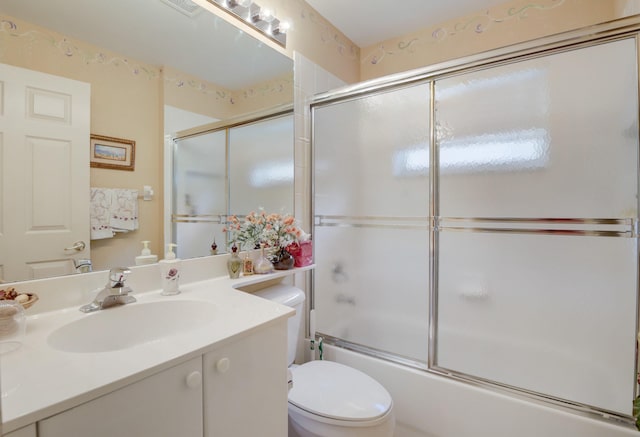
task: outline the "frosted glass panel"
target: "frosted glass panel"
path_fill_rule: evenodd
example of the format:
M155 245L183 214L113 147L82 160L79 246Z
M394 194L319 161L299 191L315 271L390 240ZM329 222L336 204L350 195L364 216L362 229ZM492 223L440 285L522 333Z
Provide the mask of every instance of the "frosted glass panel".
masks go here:
M440 216L457 217L636 217L637 208L638 125L636 47L632 38L456 76L436 82L436 127L440 156Z
M294 171L293 146L293 114L231 129L230 136L230 212L239 215L245 215L262 207L268 212L293 213Z
M422 230L410 230L328 227L316 227L314 239L316 262L316 268L314 273L315 307L317 315L317 331L361 345L392 353L426 363L428 350L428 232L426 227Z
M226 132L216 132L195 137L180 140L176 142L174 157L174 214L194 216L208 216L213 215L218 217L197 217L198 220L211 220L226 214ZM175 223L185 217L174 217L173 231L174 241L178 246L177 253L180 258L188 258L209 255L211 242L215 239L221 253L225 251L225 236L221 231L223 225L212 223Z
M177 251L178 257L185 259L210 255L211 244L215 241L217 245L218 253L221 254L229 251L225 245L226 233L222 232L224 225L215 223L208 223L176 223L175 226L177 238L176 242L178 245Z
M319 215L368 216L428 216L428 206L429 104L429 84L417 86L374 95L315 109L314 114L315 192L315 213Z
M634 374L637 256L637 241L632 238L614 238L441 232L440 236L437 346L437 366L624 414L630 414L634 390Z
M314 302L317 318L316 327L319 332L351 342L423 363L427 363L428 343L429 236L428 230L429 198L429 178L424 159L429 153L429 84L402 88L314 109L315 204L316 224L314 232L316 270L314 276Z
M176 144L176 153L174 153L174 175L176 191L174 211L178 214L200 215L209 214L226 214L226 139L225 132L216 132L195 137L179 140Z

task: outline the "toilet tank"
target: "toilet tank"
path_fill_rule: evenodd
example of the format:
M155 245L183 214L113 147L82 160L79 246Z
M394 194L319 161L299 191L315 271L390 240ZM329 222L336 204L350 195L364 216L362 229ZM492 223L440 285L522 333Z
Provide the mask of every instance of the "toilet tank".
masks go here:
M284 284L279 284L256 291L252 294L295 309L297 314L288 319L288 366L294 362L297 348L302 317L302 312L305 295L304 291L298 288Z

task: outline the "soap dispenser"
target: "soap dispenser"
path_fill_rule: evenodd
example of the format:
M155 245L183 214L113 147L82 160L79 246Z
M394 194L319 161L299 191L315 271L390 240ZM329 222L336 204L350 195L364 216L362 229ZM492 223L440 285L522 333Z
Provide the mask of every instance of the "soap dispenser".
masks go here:
M159 261L161 268L162 290L162 295L174 295L180 293L179 286L179 280L181 264L181 260L177 258L173 250L177 245L171 243L167 245L167 251L163 260Z
M142 241L143 247L140 255L135 258L135 265L143 265L152 264L158 262L158 258L157 255L152 255L148 245L151 241Z

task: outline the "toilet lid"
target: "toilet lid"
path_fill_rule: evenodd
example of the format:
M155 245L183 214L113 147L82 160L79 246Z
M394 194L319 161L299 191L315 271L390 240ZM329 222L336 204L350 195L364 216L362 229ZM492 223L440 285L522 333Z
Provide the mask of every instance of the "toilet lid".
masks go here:
M372 378L360 371L334 362L326 361L312 361L292 368L293 380L293 387L289 392L288 401L298 407L311 413L336 420L357 421L371 420L383 416L391 407L392 401L391 397L384 387Z

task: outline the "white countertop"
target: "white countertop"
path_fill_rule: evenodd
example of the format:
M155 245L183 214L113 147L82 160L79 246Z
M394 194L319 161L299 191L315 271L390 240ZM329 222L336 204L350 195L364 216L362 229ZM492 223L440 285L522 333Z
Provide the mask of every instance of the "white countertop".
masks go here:
M181 294L174 296L161 296L159 290L133 294L138 301L127 305L137 305L155 301L190 300L214 303L211 322L202 327L121 350L95 353L75 353L56 350L47 343L47 336L57 328L71 322L92 315L80 312L77 306L28 316L26 334L23 345L18 349L0 356L3 432L9 432L50 416L127 385L135 381L219 347L227 341L262 326L293 316L293 309L260 298L236 289L245 286L283 277L306 269L306 268L266 275L256 275L233 280L223 277L180 285ZM102 311L118 311L118 306Z

